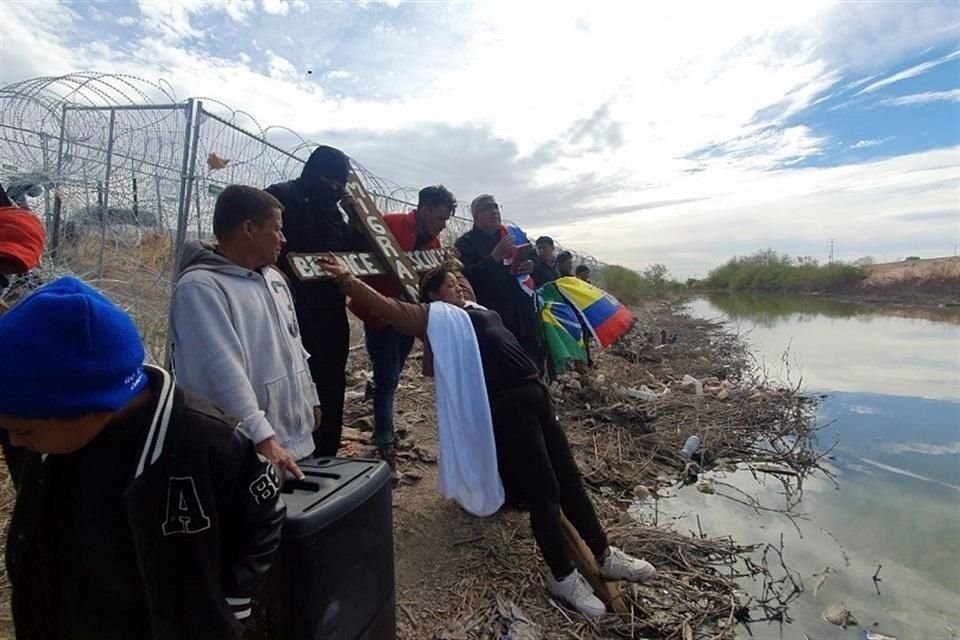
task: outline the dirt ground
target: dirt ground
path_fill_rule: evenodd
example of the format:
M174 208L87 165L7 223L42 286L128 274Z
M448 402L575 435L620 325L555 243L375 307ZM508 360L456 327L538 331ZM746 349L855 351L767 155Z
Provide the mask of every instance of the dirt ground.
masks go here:
M869 287L907 280L933 280L947 278L960 279L960 257L944 257L930 259L910 260L866 266L868 276L864 284Z
M960 257L944 257L870 265L865 268L867 277L856 290L840 296L860 302L891 304L920 305L938 307L947 306L951 307L960 306Z

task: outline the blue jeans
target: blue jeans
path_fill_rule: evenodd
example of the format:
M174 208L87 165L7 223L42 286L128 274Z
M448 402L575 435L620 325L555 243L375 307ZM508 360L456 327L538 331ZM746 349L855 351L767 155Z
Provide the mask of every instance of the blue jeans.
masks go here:
M393 415L395 393L405 361L413 346L414 338L401 334L391 327L380 329L372 329L365 326L365 345L373 367L374 392L373 396L374 414L374 441L380 451L392 449L394 440L394 428Z

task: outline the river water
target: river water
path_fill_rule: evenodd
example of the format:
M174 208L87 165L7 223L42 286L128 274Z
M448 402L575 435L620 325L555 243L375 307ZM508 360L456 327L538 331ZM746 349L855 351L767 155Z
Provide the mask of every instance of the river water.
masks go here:
M884 308L797 297L724 294L697 299L688 306L695 316L727 320L750 344L758 363L772 377L795 384L801 380L806 391L826 395L818 411L818 423L828 425L818 436L824 449L837 442L829 468L836 475L837 485L821 475L806 481L800 511L808 518L798 523L802 537L788 520L779 514L759 514L722 497L683 488L674 499L660 500L660 511L675 519L677 527L695 530L694 515L707 535L731 534L740 542L776 542L783 534L788 564L799 572L806 590L789 612L795 622L781 626L763 623L752 627L755 638L863 639L863 630L881 631L902 640L947 639L960 630L960 310ZM722 474L722 480L758 496L766 504L783 503L774 480L759 484L747 473ZM821 619L825 606L843 601L860 623L844 630ZM877 585L871 578L882 564ZM814 596L826 570L830 573Z

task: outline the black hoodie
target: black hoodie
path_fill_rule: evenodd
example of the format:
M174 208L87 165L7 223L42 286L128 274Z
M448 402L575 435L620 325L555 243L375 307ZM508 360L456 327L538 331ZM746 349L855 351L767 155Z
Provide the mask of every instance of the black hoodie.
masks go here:
M336 283L331 280L319 280L301 283L285 257L291 252L302 253L339 252L357 250L366 246L360 234L350 226L338 205L342 192L338 192L319 179L323 176L330 176L342 182L346 182L347 170L347 159L343 155L343 167L334 167L330 152L324 153L330 147L319 147L310 157L304 166L300 177L290 181L269 186L265 190L279 200L284 207L282 230L287 242L277 263L293 284L298 306L303 305L315 308L336 308L344 306L344 299Z

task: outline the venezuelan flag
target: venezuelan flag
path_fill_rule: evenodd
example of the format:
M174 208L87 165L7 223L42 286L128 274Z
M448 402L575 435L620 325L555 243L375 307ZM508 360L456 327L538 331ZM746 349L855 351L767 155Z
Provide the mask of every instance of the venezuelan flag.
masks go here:
M537 290L539 295L541 326L555 371L564 372L571 361L587 362L583 331L576 311L566 302L553 283L549 283Z
M553 283L566 300L581 314L602 347L606 347L613 343L629 329L633 321L632 313L612 295L594 286L575 277L561 277Z

